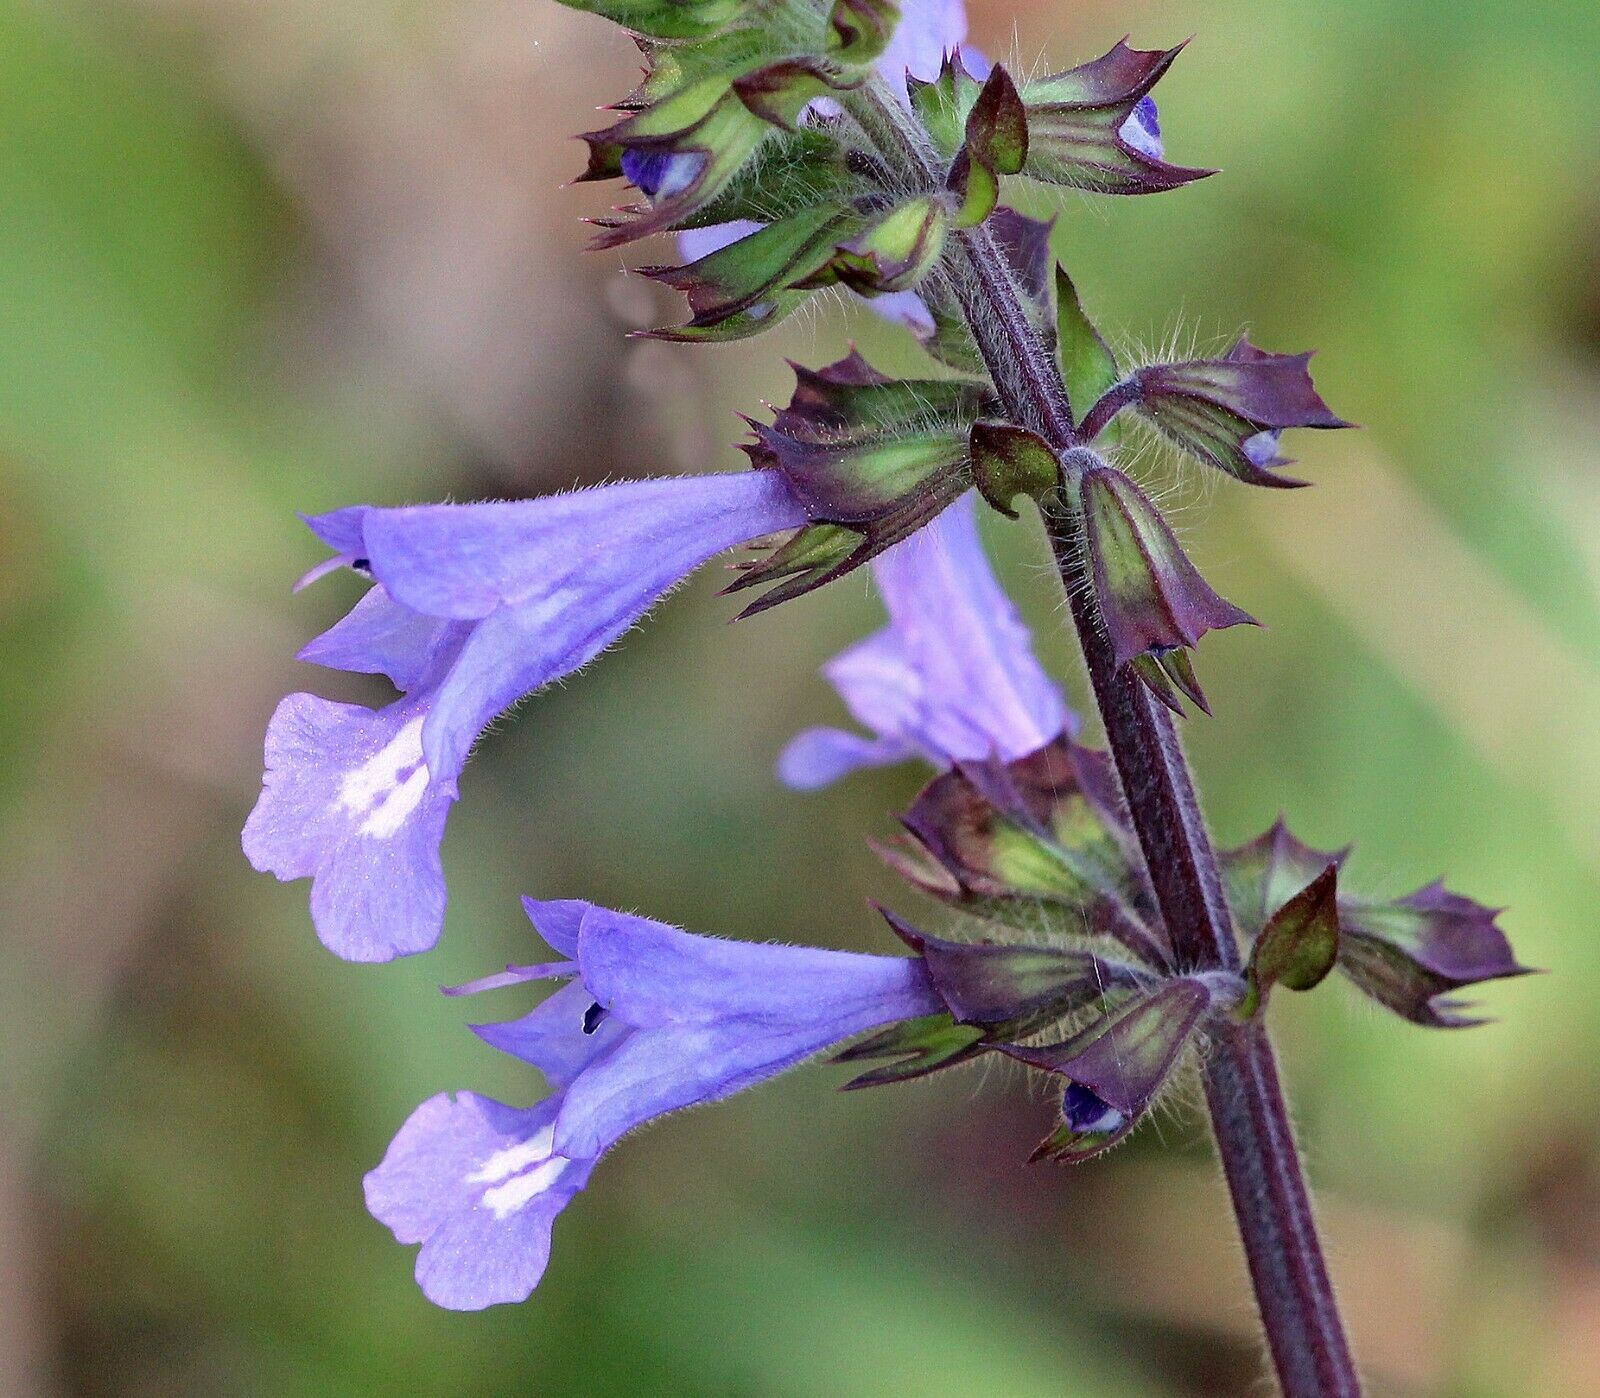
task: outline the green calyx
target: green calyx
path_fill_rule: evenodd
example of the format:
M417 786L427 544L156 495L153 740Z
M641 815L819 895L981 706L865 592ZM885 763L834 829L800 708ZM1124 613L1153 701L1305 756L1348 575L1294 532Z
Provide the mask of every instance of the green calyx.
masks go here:
M1329 863L1319 875L1272 912L1253 946L1247 970L1247 993L1237 1012L1240 1018L1251 1018L1262 1011L1272 987L1280 984L1293 991L1309 991L1321 983L1336 965L1340 941L1340 922L1337 901L1337 863Z
M638 35L663 40L694 40L707 38L720 32L751 7L752 0L559 0L568 7L608 19Z
M1067 937L1104 936L1117 940L1149 966L1163 966L1170 959L1105 754L1062 738L1035 753L1008 764L965 764L932 780L901 819L914 843L880 847L880 854L919 891L987 920L1027 933L1046 927Z
M1013 501L1022 494L1038 503L1057 488L1061 477L1060 462L1048 444L1035 433L1014 425L981 421L974 424L969 435L969 447L974 483L986 502L1001 514L1013 519L1018 516Z
M1028 117L1013 82L1003 67L995 66L965 117L963 141L953 160L946 184L960 200L953 219L956 228L974 227L988 217L997 204L1001 177L1022 172L1028 151Z

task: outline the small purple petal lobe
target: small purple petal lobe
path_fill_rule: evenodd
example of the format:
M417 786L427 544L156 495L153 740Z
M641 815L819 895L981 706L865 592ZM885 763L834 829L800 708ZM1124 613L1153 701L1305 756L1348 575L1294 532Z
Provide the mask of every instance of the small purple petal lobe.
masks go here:
M653 201L670 199L692 185L705 165L706 157L702 152L655 152L631 148L622 153L621 164L624 176Z
M1081 1133L1100 1133L1118 1130L1126 1121L1126 1115L1106 1102L1082 1083L1072 1082L1067 1087L1063 1096L1062 1110L1064 1118L1073 1131Z

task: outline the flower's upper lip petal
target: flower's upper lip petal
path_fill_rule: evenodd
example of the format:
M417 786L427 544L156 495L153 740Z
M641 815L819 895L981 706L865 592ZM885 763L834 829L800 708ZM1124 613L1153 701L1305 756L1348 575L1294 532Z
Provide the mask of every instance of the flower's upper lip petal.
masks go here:
M940 1006L917 962L899 957L749 942L693 934L640 917L596 907L584 918L579 937L578 957L584 980L597 1001L640 1029L669 1024L708 1024L729 1018L797 1027L859 1014L864 1006L903 1005L921 993L931 1012ZM925 1011L906 1008L905 1016Z
M549 945L564 957L573 958L577 957L579 933L584 916L595 905L584 900L575 899L541 900L525 895L521 900L524 911L537 932Z
M655 596L713 555L751 538L804 524L806 516L778 473L753 471L623 482L529 500L469 505L433 505L374 511L364 524L364 537L374 574L402 603L428 615L476 621L504 606L534 605L552 617L568 610L585 611L611 596Z
M362 505L344 507L317 515L300 515L302 519L319 540L339 554L352 558L364 557L366 550L363 533L364 524L369 514L374 513L373 507Z

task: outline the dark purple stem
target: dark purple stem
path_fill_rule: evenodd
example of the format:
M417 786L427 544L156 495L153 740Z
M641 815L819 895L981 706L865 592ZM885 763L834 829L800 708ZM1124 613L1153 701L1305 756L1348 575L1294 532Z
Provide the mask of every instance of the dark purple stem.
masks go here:
M1219 1035L1204 1064L1204 1083L1212 1124L1276 1373L1286 1398L1352 1398L1362 1392L1331 1286L1270 1040L1258 1022ZM1084 522L1068 501L1058 495L1043 513L1108 741L1180 969L1237 971L1240 958L1216 859L1171 716L1131 674L1118 671L1091 601ZM953 287L1002 401L1014 421L1039 433L1063 456L1078 444L1066 389L1053 356L1029 320L1011 272L986 227L959 233ZM914 120L873 86L851 101L852 110L884 155L935 188L935 163Z
M1138 401L1140 396L1140 388L1137 379L1131 378L1117 383L1090 407L1079 427L1077 435L1082 442L1092 442L1122 409Z

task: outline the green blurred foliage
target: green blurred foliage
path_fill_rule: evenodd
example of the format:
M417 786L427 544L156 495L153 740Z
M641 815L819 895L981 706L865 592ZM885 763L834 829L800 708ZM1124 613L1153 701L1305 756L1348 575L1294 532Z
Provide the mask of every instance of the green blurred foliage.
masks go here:
M478 1043L435 988L527 954L517 892L587 897L713 932L888 950L864 899L898 894L861 845L916 788L915 772L882 773L809 798L779 790L770 763L793 730L838 716L815 666L877 620L861 579L733 629L705 576L589 672L524 708L475 758L446 846L452 914L438 953L383 970L343 966L317 948L298 887L252 875L237 850L270 706L291 686L375 699L377 688L292 666L292 651L355 597L347 579L292 598L287 584L318 555L293 513L351 502L524 493L622 474L735 464L732 411L784 393L783 352L817 362L853 335L891 367L915 357L860 316L807 318L751 351L622 347L640 312L614 260L580 257L582 192L554 193L562 132L628 84L622 41L555 9L362 1L326 14L291 0L3 4L0 9L0 819L3 834L4 1282L17 1307L0 1334L0 1390L91 1393L1230 1394L1253 1388L1260 1364L1196 1119L1182 1113L1102 1163L1059 1174L1020 1167L1049 1112L1010 1072L840 1098L821 1067L630 1140L559 1225L552 1271L532 1303L475 1317L434 1312L414 1291L407 1257L361 1209L359 1180L413 1104L445 1087L531 1100L540 1084ZM1209 638L1199 660L1218 717L1188 729L1218 839L1245 840L1282 810L1312 844L1358 842L1353 877L1394 893L1438 875L1507 914L1522 958L1554 973L1489 991L1498 1026L1434 1036L1384 1019L1339 984L1273 1005L1345 1295L1379 1392L1477 1395L1600 1391L1591 1337L1600 1287L1596 894L1600 892L1600 649L1594 451L1600 414L1598 10L1586 0L1111 4L1021 4L1017 52L1077 62L1131 27L1141 43L1199 32L1161 92L1170 152L1227 173L1162 199L1060 202L1057 242L1088 307L1123 348L1221 340L1244 325L1267 347L1319 346L1318 384L1365 432L1296 444L1318 489L1266 499L1140 458L1213 580L1272 630ZM427 289L501 264L508 281L579 324L506 376L532 385L522 436L483 432L445 364L478 327L426 318ZM488 176L469 244L419 222L431 171L518 171L508 148L551 146L519 217ZM1083 694L1035 530L997 524L991 538L1048 660ZM977 40L1003 55L1014 14L995 0L974 10Z

